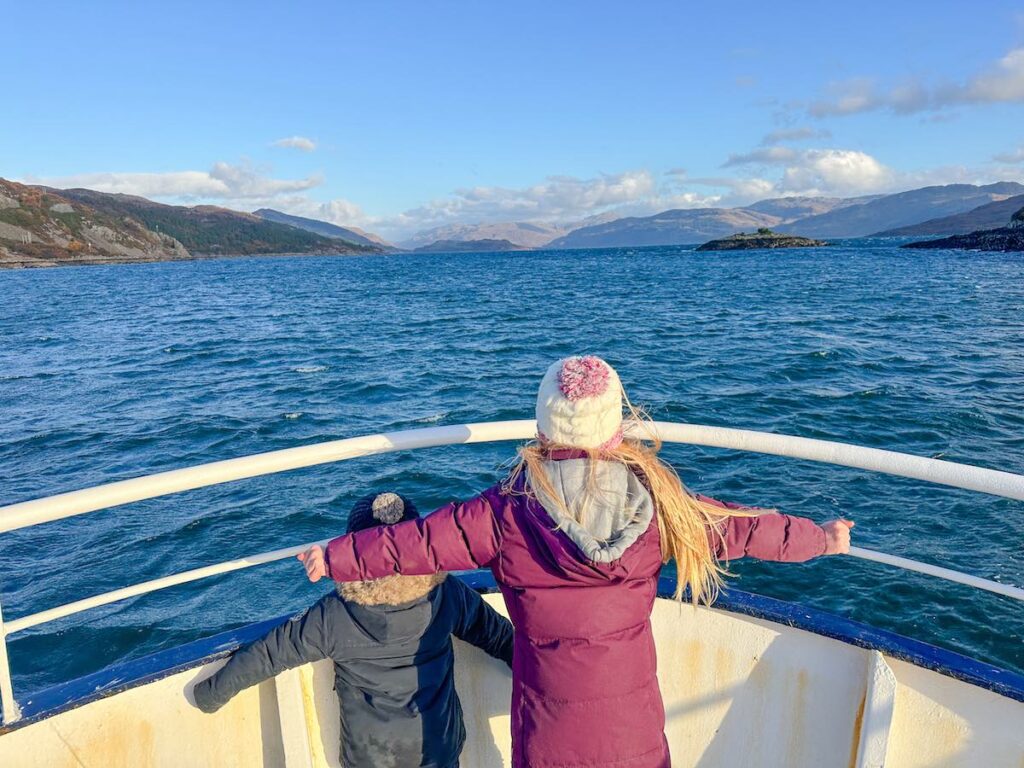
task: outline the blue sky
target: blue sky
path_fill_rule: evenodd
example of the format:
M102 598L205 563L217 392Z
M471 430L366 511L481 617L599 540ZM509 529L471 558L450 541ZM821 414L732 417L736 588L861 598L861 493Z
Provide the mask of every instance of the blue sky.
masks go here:
M463 222L528 220L568 222L604 212L646 213L665 208L740 204L780 194L856 195L946 182L1024 179L1024 6L1017 2L856 3L514 2L130 3L4 3L0 68L0 177L128 192L176 203L212 202L243 210L267 206L369 228L397 240L423 228Z

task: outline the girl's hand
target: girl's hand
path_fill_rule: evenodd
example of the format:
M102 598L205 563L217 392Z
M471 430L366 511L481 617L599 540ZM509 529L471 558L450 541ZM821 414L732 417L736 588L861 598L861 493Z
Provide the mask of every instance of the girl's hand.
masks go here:
M314 545L304 552L299 554L297 557L304 565L307 577L312 582L316 582L320 579L327 576L327 573L323 548L319 545Z
M849 553L850 547L850 530L856 525L853 521L842 519L827 522L821 526L825 533L826 539L826 546L824 554L828 555L843 554Z

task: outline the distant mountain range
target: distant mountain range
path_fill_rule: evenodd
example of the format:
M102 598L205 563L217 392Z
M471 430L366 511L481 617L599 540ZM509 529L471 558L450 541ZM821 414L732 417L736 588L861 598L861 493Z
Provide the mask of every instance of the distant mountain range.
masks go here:
M636 246L695 244L730 235L740 231L774 226L781 221L778 217L743 208L729 209L706 208L669 210L647 217L628 217L577 229L549 243L547 248L590 248Z
M355 227L343 227L323 221L288 214L272 209L263 208L256 210L252 214L266 220L286 225L307 231L326 237L332 238L359 245L370 246L379 246L386 249L395 249L392 245L376 235L366 232Z
M415 249L414 253L496 252L531 250L526 247L509 241L505 239L483 239L481 240L440 240Z
M541 248L568 231L565 227L553 225L524 222L489 224L456 224L437 227L422 231L398 244L405 250L416 250L440 241L456 242L485 240L506 241L528 248Z
M383 252L380 245L354 243L327 237L249 214L213 206L171 206L128 195L103 193L85 189L58 190L45 187L24 185L0 179L0 266L49 266L67 264L124 263L192 258L201 256L275 254L359 254Z
M789 222L872 201L883 196L873 195L850 198L820 197L787 197L767 199L754 203L744 209L778 217L784 221Z
M861 237L915 224L931 219L962 213L986 204L1024 193L1024 185L1013 182L1001 182L984 186L961 184L928 187L879 197L859 204L839 208L822 214L799 219L779 228L780 231L820 238Z
M695 245L747 231L770 228L782 233L829 239L868 236L948 236L1001 227L1024 202L1024 184L1001 182L982 186L959 184L927 187L893 194L851 198L789 197L768 199L740 208L671 209L651 216L618 218L608 213L565 225L531 222L460 224L426 230L401 243L403 249L424 252L623 247L658 245ZM137 197L80 189L60 190L0 180L0 266L106 263L179 259L201 256L263 254L363 254L391 252L395 247L362 230L261 208L254 215L212 206L169 206Z
M1007 199L986 204L966 212L929 220L921 223L877 233L877 236L911 236L915 237L934 236L949 236L969 233L980 230L989 230L1005 227L1007 221L1020 209L1024 206L1024 195L1018 195Z
M962 213L1024 193L1024 185L1013 182L1002 182L984 186L961 184L929 187L896 194L845 199L814 197L774 198L740 208L714 208L669 210L648 217L628 217L574 230L548 243L547 248L584 248L697 244L739 232L771 227L782 233L818 238L841 238L873 235L881 231L920 223L926 220Z
M412 237L398 244L404 249L413 250L440 240L456 241L503 240L528 248L542 248L547 246L554 240L578 228L604 223L618 218L615 214L605 213L592 216L579 221L561 224L529 222L486 223L478 224L455 224L436 227L418 232Z

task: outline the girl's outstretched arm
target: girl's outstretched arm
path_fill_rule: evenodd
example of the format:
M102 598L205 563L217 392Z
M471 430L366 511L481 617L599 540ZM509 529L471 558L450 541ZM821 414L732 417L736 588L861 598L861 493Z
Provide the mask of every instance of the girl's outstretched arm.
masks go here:
M825 554L843 554L849 551L851 521L842 520L832 521L821 526L806 518L776 513L765 509L762 515L728 517L722 522L719 536L712 531L711 540L716 556L723 561L747 557L773 561L802 562ZM699 500L727 509L757 512L758 508L723 502L704 496L698 496Z
M465 570L486 567L496 555L500 542L500 532L490 499L493 489L463 503L451 503L420 519L367 529L330 540L325 551L316 546L299 556L311 581L327 576L336 581L365 581L395 574L412 575L425 575L443 571Z

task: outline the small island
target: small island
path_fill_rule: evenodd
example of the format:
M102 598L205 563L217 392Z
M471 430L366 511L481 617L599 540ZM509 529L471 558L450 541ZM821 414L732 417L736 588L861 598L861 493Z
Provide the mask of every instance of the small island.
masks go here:
M756 232L750 233L741 232L728 237L707 242L699 246L696 251L748 250L757 249L817 247L829 246L828 242L798 236L779 233L767 228L759 228Z
M987 230L980 230L965 234L930 240L913 242L900 246L904 248L927 249L953 249L1004 252L1024 252L1024 207L1014 214L1006 227Z

